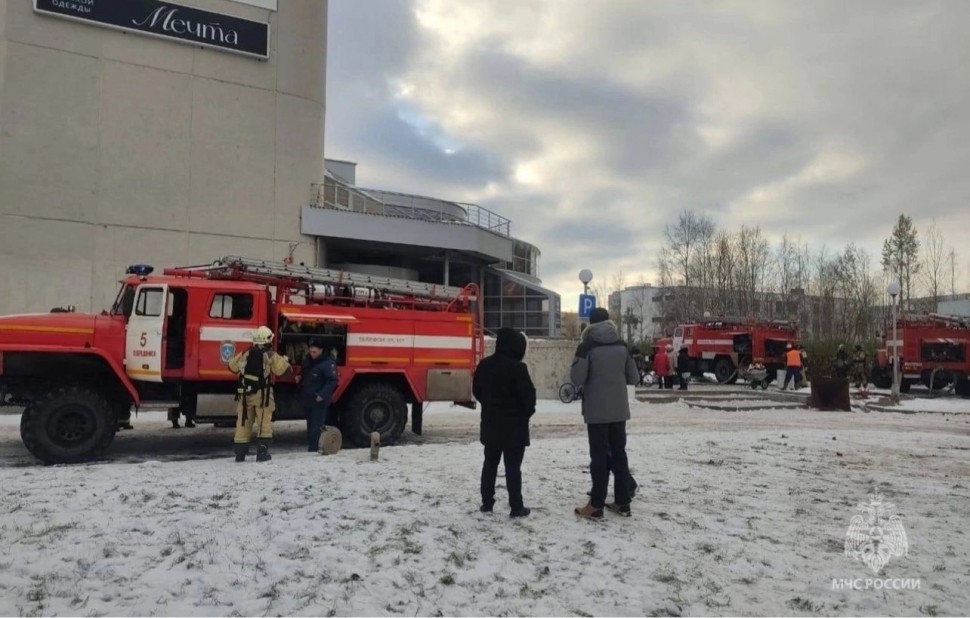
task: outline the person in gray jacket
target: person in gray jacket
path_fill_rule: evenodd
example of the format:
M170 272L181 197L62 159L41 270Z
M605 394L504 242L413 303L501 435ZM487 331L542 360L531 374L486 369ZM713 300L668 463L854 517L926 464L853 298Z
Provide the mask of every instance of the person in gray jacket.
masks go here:
M596 307L590 314L590 326L584 331L571 368L571 382L583 387L582 412L587 428L590 451L590 471L593 486L589 503L574 510L576 514L586 519L602 519L604 507L623 516L631 516L630 475L626 449L626 421L630 419L630 412L627 386L636 384L639 378L636 364L627 347L620 338L615 324L610 321L608 310ZM606 504L610 466L614 474L614 503Z

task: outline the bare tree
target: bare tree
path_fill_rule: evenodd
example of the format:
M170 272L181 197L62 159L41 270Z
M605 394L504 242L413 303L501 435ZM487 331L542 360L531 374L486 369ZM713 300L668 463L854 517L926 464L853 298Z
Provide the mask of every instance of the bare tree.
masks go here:
M864 250L851 243L835 261L835 269L840 300L837 306L838 328L835 334L844 339L859 341L867 339L872 335L874 322L873 310L878 294L874 279L870 271L870 257Z
M667 257L672 283L682 288L683 313L688 316L700 308L700 302L695 291L700 289L695 282L697 271L697 252L714 236L715 224L708 216L698 214L691 210L686 210L680 213L675 224L665 226Z
M957 271L957 253L954 248L951 248L947 255L947 267L950 281L949 290L950 297L955 297L957 293L956 291Z
M924 231L924 240L922 244L921 269L921 278L929 306L922 308L926 310L935 311L943 291L947 275L947 252L943 235L934 220Z
M737 300L736 307L740 316L755 315L761 315L763 294L767 280L768 270L771 259L768 241L762 235L759 227L742 226L734 240L736 265L735 272L734 285Z

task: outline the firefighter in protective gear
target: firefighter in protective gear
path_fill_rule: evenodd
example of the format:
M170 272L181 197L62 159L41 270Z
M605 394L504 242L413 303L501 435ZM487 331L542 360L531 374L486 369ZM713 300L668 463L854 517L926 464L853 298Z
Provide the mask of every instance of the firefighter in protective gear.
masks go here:
M260 326L253 334L253 346L233 357L228 364L230 370L240 376L239 386L237 390L237 420L234 441L234 450L237 462L243 462L248 454L255 426L258 462L270 460L269 447L272 437L272 417L275 410L275 401L271 378L282 376L291 371L289 360L284 356L273 351L270 346L273 339L273 332L265 326Z
M866 375L867 356L861 344L856 344L852 359L852 379L856 388L864 388L868 386L868 381Z
M833 364L834 373L837 378L846 379L848 376L850 365L849 357L844 344L839 344Z

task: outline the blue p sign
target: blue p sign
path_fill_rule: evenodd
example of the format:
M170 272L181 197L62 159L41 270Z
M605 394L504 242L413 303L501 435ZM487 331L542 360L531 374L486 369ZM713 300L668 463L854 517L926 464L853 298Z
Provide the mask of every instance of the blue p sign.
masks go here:
M596 307L596 297L592 295L583 294L579 296L579 317L582 319L588 319L592 310Z

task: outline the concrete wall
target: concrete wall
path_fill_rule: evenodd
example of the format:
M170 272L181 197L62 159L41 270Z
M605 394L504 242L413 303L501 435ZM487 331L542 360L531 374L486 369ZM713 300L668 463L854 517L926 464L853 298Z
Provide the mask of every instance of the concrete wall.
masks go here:
M56 305L75 304L80 310L105 308L116 295L116 282L127 264L141 262L160 267L208 262L227 253L282 259L294 244L296 260L314 262L314 243L300 234L300 208L307 201L311 184L323 178L327 4L325 0L289 0L279 3L279 11L228 0L181 0L183 4L271 24L269 61L35 14L29 0L0 2L0 291L0 313L48 309Z
M530 374L537 390L537 396L541 399L557 399L560 386L569 379L569 370L579 341L564 339L530 339L525 361L529 368ZM492 354L494 350L494 339L486 339L486 355Z

